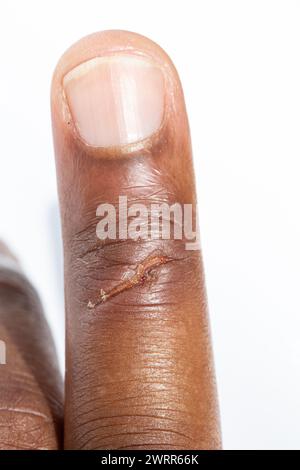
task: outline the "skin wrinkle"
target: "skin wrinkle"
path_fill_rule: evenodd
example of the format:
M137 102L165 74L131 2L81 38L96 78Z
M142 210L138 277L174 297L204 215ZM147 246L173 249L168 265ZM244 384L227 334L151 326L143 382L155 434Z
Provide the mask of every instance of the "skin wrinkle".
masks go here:
M161 420L172 421L176 423L176 424L180 424L182 425L185 423L181 423L176 419L171 418L173 417L168 416L149 414L143 413L145 414L137 414L131 413L133 414L127 414L111 416L107 417L106 416L100 417L95 418L97 419L89 419L88 421L84 422L80 422L80 425L83 426L89 424L89 425L94 422L107 420L108 419L112 419L125 418L126 422L121 425L125 425L124 426L128 424L127 421L128 419L133 420L136 418L150 418L156 420ZM158 410L154 408L152 411L156 411ZM114 427L115 423L111 425ZM156 429L160 431L160 428ZM164 410L167 411L171 411L169 410Z
M140 427L139 425L141 418L145 418L149 419L153 424L153 419L161 419L157 423L156 433L160 433L160 431L164 429L161 423L162 417L153 416L145 414L141 415L136 413L136 415L122 416L113 418L115 419L114 423L110 424L102 424L95 427L91 428L83 434L78 434L82 440L91 434L95 434L99 429L107 431L110 427L111 432L105 436L105 440L111 438L114 430L119 430L123 429L125 430L121 433L125 436L126 435L134 434L129 431L133 429L133 424L127 420L124 422L118 421L118 418L126 419L130 417L130 419L137 418L135 426L137 430L134 432L137 436L139 433L138 429L140 429L142 434L149 429L145 423L145 427ZM176 424L181 421L175 420L174 421Z
M141 430L134 432L133 430L132 432L126 431L122 433L109 434L101 437L101 439L98 438L98 442L105 441L109 440L110 441L116 437L125 436L131 436L150 435L151 437L151 432L153 431L152 435L155 439L157 434L161 435L165 435L169 433L174 434L185 439L190 443L192 442L190 437L185 435L185 434L179 432L161 428L159 429L152 428L148 428L142 431ZM95 433L95 432L99 429L97 428L94 429L90 431ZM82 435L81 437L82 441L86 436L87 435ZM85 447L86 443L82 445ZM91 440L94 439L92 436Z
M147 391L146 395L141 394L137 395L132 395L132 396L113 399L109 398L106 401L102 399L93 399L85 402L85 407L92 405L91 409L85 411L80 413L80 417L86 416L93 412L96 403L103 403L104 406L108 404L112 405L116 403L123 403L127 401L135 400L139 399L139 404L135 404L135 408L140 407L144 407L148 406L150 396L155 399L156 395L155 391ZM160 411L167 411L175 413L181 413L193 415L185 409L180 409L180 406L182 406L182 402L178 401L177 402L174 396L172 400L172 405L178 405L178 408L174 409L169 407L165 408L159 408L160 402L155 403L154 400L152 403L155 407L156 410ZM168 397L167 393L169 394L169 389L166 393L166 398ZM141 402L141 399L145 399L145 403ZM129 406L131 410L131 405L128 404L128 408ZM111 424L106 426L112 426Z
M138 436L140 434L146 434L150 430L156 431L157 434L165 434L165 429L159 423L159 427L155 428L150 428L146 425L138 432L129 432L130 424L127 422L121 424L118 422L111 425L109 425L113 428L120 428L120 426L125 427L125 432L122 433L122 435L130 435L134 434ZM171 418L167 416L161 416L142 414L132 414L130 415L114 416L113 419L124 418L128 418L132 420L138 418L137 424L140 420L140 418L149 418L153 424L153 420L171 421L175 421L176 425L180 424L180 421ZM99 426L91 428L83 434L80 434L81 441L90 434L95 432L100 429L107 428L107 426L97 425ZM172 434L180 435L186 438L191 442L191 437L189 437L179 431L170 430L167 431ZM80 427L81 426L95 422L95 420L91 420L85 423L80 423ZM100 439L108 439L114 436L111 434ZM121 435L120 433L115 435Z
M93 266L93 262L98 262L98 251L103 250L107 251L112 250L119 245L123 248L132 245L137 249L137 241L130 239L123 239L99 241L93 244L82 253L78 257L76 261L81 261L87 264L91 267ZM172 227L174 227L174 220L165 217L161 217L161 222L167 222L170 226L170 230L172 234ZM158 230L157 234L159 239L154 239L155 234L153 234L153 240L143 240L143 243L149 243L150 247L152 243L156 243L161 239L160 234ZM83 241L80 237L76 237L76 242L81 244L84 240L85 243L90 240L88 235ZM105 269L106 267L103 263L101 266L97 266L98 269ZM110 259L109 263L112 267L112 259ZM120 261L119 259L115 261L118 265ZM95 233L95 228L93 224L92 228ZM87 262L84 258L89 257ZM93 259L88 255L93 255ZM149 228L151 228L150 221L149 223ZM105 260L105 257L102 258ZM91 241L94 242L94 240Z
M152 443L143 442L135 445L133 444L126 446L117 447L116 450L132 450L137 449L144 450L142 449L153 450L165 450L167 445L163 444L155 445ZM172 443L174 444L168 443L168 449L179 449L181 448L180 444Z

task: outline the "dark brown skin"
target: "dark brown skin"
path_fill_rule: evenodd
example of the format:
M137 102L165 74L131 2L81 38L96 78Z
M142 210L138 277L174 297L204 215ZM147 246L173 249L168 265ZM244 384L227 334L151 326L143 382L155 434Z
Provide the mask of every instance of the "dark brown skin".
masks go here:
M6 343L7 365L0 365L0 449L56 449L61 447L62 441L63 395L62 381L59 373L55 351L49 328L45 320L39 299L35 291L23 275L13 270L1 268L0 273L0 339ZM0 255L12 256L0 242Z
M99 240L96 235L97 218L96 210L100 203L111 203L117 207L119 195L128 196L128 203L141 203L149 207L153 203L190 203L195 208L196 198L189 129L181 83L173 64L161 48L148 39L133 33L118 31L109 31L88 36L74 45L63 55L54 73L51 96L53 130L64 247L66 316L66 373L64 431L64 449L219 449L221 445L219 417L201 251L186 251L186 240ZM0 366L0 449L35 448L56 449L62 446L62 388L52 341L37 295L23 275L15 271L0 267L0 339L7 342L10 366ZM165 103L166 111L162 126L154 135L136 144L119 147L99 148L89 146L80 137L69 110L63 88L63 78L73 68L89 59L127 52L146 56L160 65L167 80Z
M189 131L182 90L178 76L169 58L156 44L141 36L132 33L113 31L92 35L82 40L67 51L58 64L52 84L52 116L64 244L67 330L67 357L65 431L65 445L67 449L215 449L220 447L220 432L202 263L199 251L185 251L184 240L117 241L104 245L96 237L96 208L101 202L117 203L119 195L126 195L128 200L145 204L167 202L192 203L196 201ZM80 138L72 121L66 118L62 81L66 73L82 62L92 58L126 50L147 55L163 65L168 76L167 115L161 129L136 149L129 146L106 149L89 147ZM135 267L144 262L155 250L174 261L155 267L156 281L141 283L133 288L123 290L105 302L98 302L95 308L88 308L89 302L99 298L101 290L107 292L123 282L123 273L129 270L134 274Z

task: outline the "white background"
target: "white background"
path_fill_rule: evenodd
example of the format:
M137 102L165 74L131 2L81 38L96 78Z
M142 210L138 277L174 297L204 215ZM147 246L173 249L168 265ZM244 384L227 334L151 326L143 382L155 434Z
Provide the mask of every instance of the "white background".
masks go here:
M300 2L287 0L153 1L129 0L113 1L24 1L2 0L0 4L0 237L8 242L20 258L29 276L40 292L54 334L62 365L64 345L62 264L49 106L49 91L52 72L59 57L68 46L82 36L102 29L128 29L148 36L157 42L170 54L182 78L191 125L198 190L201 228L222 419L224 447L228 449L300 448L300 254L299 189L300 125Z

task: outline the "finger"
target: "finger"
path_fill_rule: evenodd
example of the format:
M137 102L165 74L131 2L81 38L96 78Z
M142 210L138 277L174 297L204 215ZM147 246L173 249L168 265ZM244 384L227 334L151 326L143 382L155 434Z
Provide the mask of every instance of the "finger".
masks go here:
M57 449L61 439L62 411L62 383L58 369L55 352L50 332L43 315L41 304L35 291L23 274L17 261L5 246L0 241L0 348L1 352L0 369L0 449Z
M150 210L152 203L190 203L195 208L195 191L188 125L180 82L171 61L161 49L149 40L133 33L111 31L92 35L81 40L65 53L55 71L52 88L52 114L64 243L67 327L67 354L65 442L67 448L132 448L188 449L197 448L218 448L220 444L219 424L202 266L199 251L186 249L187 239L156 239L158 226L150 227L155 236L135 240L131 228L115 239L113 232L103 241L98 217L105 209L112 213L111 206L100 206L104 203L113 204L120 225L125 220L118 212L119 195L126 197L128 204L139 203ZM174 226L181 225L176 219Z

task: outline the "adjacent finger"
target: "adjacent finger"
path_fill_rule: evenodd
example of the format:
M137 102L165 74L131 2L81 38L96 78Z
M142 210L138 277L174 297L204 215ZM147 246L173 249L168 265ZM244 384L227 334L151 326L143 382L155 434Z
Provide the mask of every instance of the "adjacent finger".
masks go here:
M36 292L21 271L19 264L4 244L0 242L0 391L0 449L56 449L60 446L62 434L62 382L59 372L53 343L49 329L43 314L42 307Z
M99 217L107 211L116 216L119 228L124 222L118 209L121 195L129 206L138 203L151 212L151 204L191 204L194 223L196 199L188 124L180 81L168 56L153 42L136 34L117 31L94 34L83 39L68 50L58 64L52 83L52 116L64 244L67 329L65 443L67 448L108 449L165 449L220 448L220 437L216 394L201 256L199 250L189 250L187 237L159 237L158 226L150 227L155 236L129 237L133 227L123 227L121 237L115 237L113 227L105 241L100 235ZM184 224L170 219L174 230Z

